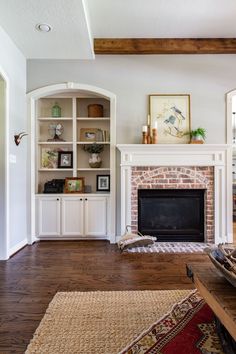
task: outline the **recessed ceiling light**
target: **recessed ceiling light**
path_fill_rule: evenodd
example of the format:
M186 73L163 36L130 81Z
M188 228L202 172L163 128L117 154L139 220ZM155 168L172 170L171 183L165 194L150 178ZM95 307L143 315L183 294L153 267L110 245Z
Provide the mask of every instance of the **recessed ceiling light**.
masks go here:
M50 25L46 24L40 24L42 23L36 25L36 29L41 32L50 32L52 28Z

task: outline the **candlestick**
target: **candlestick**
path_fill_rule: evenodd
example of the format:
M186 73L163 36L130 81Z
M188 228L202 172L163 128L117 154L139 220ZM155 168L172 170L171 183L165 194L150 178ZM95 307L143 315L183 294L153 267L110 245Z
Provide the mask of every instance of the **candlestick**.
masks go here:
M147 144L151 144L151 134L150 125L148 125L147 128Z
M154 128L152 130L152 144L157 144L158 143L157 138L157 130L158 129Z
M144 125L142 128L142 132L146 132L147 134L148 129L147 125Z
M142 135L143 135L142 140L142 144L147 144L147 132L144 132L143 130Z

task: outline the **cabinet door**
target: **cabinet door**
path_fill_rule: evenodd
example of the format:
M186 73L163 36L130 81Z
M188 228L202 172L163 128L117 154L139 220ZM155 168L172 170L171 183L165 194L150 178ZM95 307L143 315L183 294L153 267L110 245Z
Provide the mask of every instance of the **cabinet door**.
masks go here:
M84 217L85 223L85 235L88 236L106 236L107 232L107 201L105 197L86 197L85 200L85 219Z
M83 236L83 226L84 212L84 202L82 198L78 197L65 197L67 198L62 198L62 235L65 236Z
M49 236L47 237L56 236L60 236L60 198L56 197L44 197L38 199L38 211L39 209L38 224L39 236Z

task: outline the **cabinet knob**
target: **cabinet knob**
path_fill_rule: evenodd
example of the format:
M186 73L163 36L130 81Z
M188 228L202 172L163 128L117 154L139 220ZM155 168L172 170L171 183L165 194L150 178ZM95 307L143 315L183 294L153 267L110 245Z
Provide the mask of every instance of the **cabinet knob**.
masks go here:
M84 199L80 198L80 202L81 201Z
M87 201L87 198L85 198L85 201Z
M59 201L59 198L57 198L57 201Z

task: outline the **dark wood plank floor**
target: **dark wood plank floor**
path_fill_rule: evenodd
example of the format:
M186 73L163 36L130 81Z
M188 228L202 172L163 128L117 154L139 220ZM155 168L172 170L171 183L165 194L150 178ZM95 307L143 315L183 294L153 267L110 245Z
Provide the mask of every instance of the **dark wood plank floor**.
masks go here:
M183 255L177 254L173 255L161 254L120 254L115 245L111 245L105 241L67 241L45 241L26 247L6 262L0 262L0 354L15 353L23 353L34 332L43 316L48 305L57 291L85 291L108 290L142 290L175 289L189 289L193 286L185 274L185 262L207 262L207 256L196 254Z

